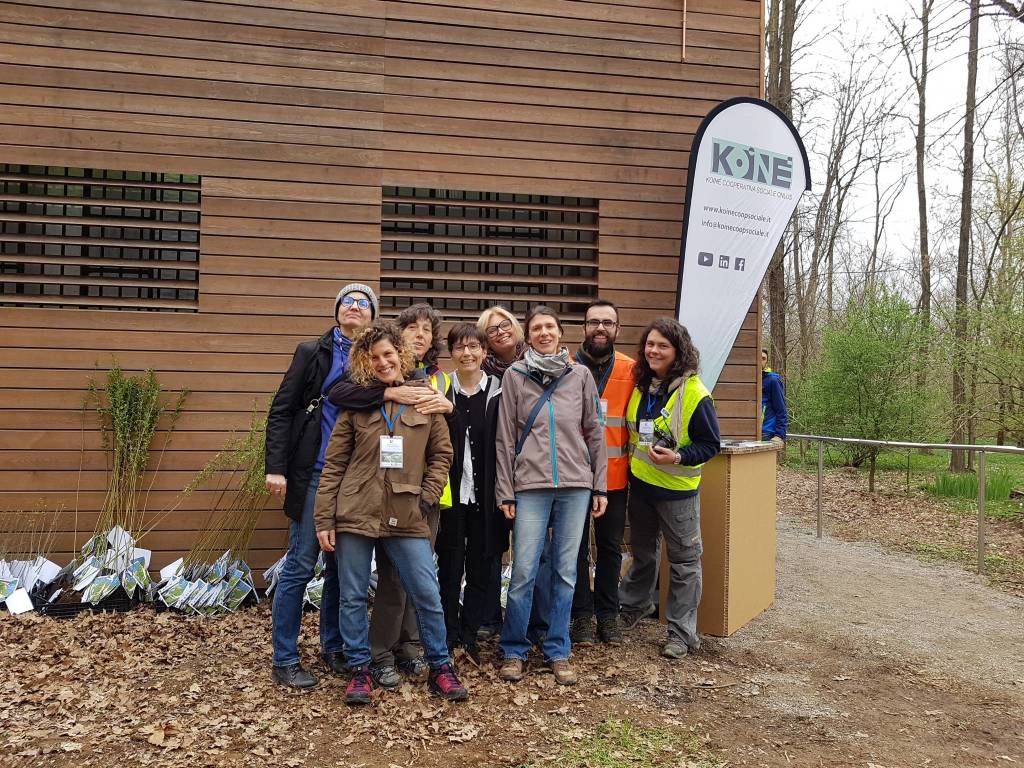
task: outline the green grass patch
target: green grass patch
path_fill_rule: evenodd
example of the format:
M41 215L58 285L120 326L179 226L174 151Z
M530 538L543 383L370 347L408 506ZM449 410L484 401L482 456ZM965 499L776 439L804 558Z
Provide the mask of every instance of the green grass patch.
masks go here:
M726 763L708 749L705 739L695 734L680 734L664 728L649 728L614 718L599 722L591 733L565 737L561 752L543 762L565 768L642 768L646 766L674 766L690 768L719 768Z
M979 477L973 473L953 474L943 472L935 476L934 482L925 486L926 490L934 495L949 497L969 499L977 499L979 492ZM998 468L993 471L986 472L985 493L985 501L1008 501L1015 484L1015 479L1005 468Z

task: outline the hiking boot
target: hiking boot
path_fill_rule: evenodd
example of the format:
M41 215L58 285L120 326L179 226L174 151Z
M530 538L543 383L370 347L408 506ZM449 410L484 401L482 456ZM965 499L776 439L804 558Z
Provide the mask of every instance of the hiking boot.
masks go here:
M468 699L468 692L458 678L451 664L446 663L437 669L432 671L429 676L428 687L432 693L448 701L462 701Z
M321 659L329 671L335 675L343 677L349 675L349 669L346 663L345 657L343 652L331 652L321 654Z
M481 663L480 647L475 643L464 643L463 649L468 657L470 658L475 665L479 667Z
M393 689L398 687L402 683L402 679L394 665L374 665L369 667L369 672L375 684L385 689Z
M294 664L285 666L273 666L272 671L272 679L274 683L299 690L308 690L316 687L318 683L318 678L304 668L298 662Z
M610 646L617 647L622 645L623 639L617 616L612 615L608 616L598 617L597 622L597 636L600 641Z
M591 616L581 616L572 620L570 631L570 640L572 645L581 647L592 646L595 640L592 624L593 624Z
M567 660L551 661L548 665L554 675L555 682L560 685L575 685L578 681L577 675Z
M688 648L686 644L674 640L670 640L662 647L661 656L671 659L680 659L685 657L688 652Z
M619 622L622 629L627 630L632 629L638 625L640 621L654 613L654 606L649 606L645 609L641 610L621 610L619 616Z
M485 641L498 636L500 631L500 627L490 626L482 626L477 631L476 636L478 641Z
M415 657L415 658L397 662L397 669L413 681L422 682L426 680L429 672L429 668L422 657Z
M525 665L524 661L520 659L511 657L505 659L499 671L499 676L503 681L510 682L518 682L523 678Z
M352 676L346 689L345 696L345 703L350 706L361 705L366 705L371 703L373 684L373 679L369 667L365 665L351 670Z

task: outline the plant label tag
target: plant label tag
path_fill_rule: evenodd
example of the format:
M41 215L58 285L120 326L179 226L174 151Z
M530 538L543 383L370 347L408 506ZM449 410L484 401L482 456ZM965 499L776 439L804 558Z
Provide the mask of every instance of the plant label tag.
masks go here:
M645 448L649 448L653 445L654 439L654 420L641 420L639 423L639 446Z
M6 600L6 605L10 613L16 615L27 612L32 611L34 607L31 599L27 591L22 588L17 588Z
M404 465L403 440L405 439L401 436L393 436L380 435L380 467L387 469L402 469Z

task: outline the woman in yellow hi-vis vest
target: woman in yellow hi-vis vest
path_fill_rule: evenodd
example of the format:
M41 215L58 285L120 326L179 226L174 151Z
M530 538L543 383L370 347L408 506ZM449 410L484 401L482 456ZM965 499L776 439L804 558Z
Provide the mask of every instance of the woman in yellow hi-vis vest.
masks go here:
M701 545L699 501L701 466L720 451L719 427L711 395L698 376L699 355L686 329L672 318L659 318L650 324L641 337L634 374L636 385L627 408L626 419L630 437L629 500L628 515L633 559L629 573L620 586L620 621L628 630L656 609L653 601L658 571L659 535L664 535L670 572L670 587L666 611L668 636L661 655L679 659L700 646L695 619L701 594Z

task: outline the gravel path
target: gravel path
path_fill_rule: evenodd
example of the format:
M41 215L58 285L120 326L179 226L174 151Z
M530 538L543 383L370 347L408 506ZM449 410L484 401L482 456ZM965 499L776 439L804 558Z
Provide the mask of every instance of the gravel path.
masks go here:
M979 577L952 566L926 564L900 554L880 550L874 546L831 539L816 540L814 534L793 521L780 519L778 531L778 583L775 607L735 636L738 645L772 642L780 633L796 631L835 641L841 646L854 645L876 655L903 658L944 676L976 685L989 686L1024 703L1024 600L987 587Z

